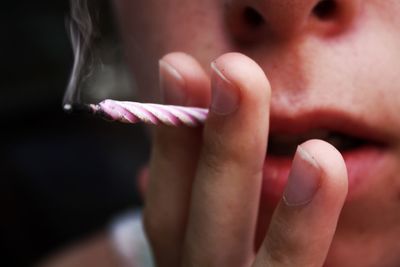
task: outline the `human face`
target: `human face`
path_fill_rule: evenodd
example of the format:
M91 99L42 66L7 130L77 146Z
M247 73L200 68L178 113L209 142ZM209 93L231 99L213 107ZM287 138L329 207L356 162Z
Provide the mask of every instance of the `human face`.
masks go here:
M344 147L342 137L338 147L345 159L349 174L349 192L327 260L326 266L398 266L400 262L400 177L400 74L400 2L396 0L342 0L338 1L296 0L216 0L191 1L173 0L150 0L144 1L114 0L128 59L135 81L140 89L140 96L143 101L155 101L158 97L158 61L164 54L174 51L182 51L192 55L207 69L210 62L223 53L233 51L244 53L256 61L264 70L272 86L270 146L288 147L288 141L277 140L282 136L287 139L300 141L309 137L321 137L314 130L328 130L367 141L361 145ZM280 166L288 163L278 157L271 156L265 167L263 195L261 203L260 221L269 220L278 196L282 193L288 168Z

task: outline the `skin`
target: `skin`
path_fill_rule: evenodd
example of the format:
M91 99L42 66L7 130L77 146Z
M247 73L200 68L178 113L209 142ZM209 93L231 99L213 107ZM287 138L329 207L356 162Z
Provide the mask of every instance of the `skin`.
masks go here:
M158 266L296 266L347 266L394 267L400 264L400 137L399 87L400 51L400 2L396 0L338 0L334 11L324 15L315 12L316 0L205 0L201 1L157 0L136 1L126 0L113 0L126 52L126 57L139 90L139 101L148 102L160 101L169 104L212 107L204 128L196 129L158 127L154 129L152 154L145 197L144 222ZM336 149L321 140L312 140L300 145L314 160L320 171L317 177L318 187L304 204L292 205L283 199L275 203L267 202L260 194L262 179L261 172L269 133L276 133L276 123L285 118L294 118L296 114L320 109L348 114L370 129L385 142L386 165L370 179L355 188L348 187L348 175L341 155ZM236 107L226 114L216 107L217 87L236 95ZM264 22L262 27L244 20L242 15L245 7L255 8ZM217 70L209 67L212 61ZM311 184L311 178L302 182ZM292 168L292 176L298 172Z
M319 1L293 1L210 0L200 1L154 0L142 1L114 0L132 74L138 86L141 101L163 101L170 104L191 105L209 107L218 80L209 65L212 60L240 93L240 104L236 111L227 115L212 113L203 130L159 128L155 129L149 181L146 197L145 224L159 266L178 266L180 261L189 266L322 266L398 266L400 262L400 216L398 212L400 205L400 114L398 110L400 99L399 89L400 5L398 1L360 0L336 1L337 9L325 17L317 16L314 8ZM265 155L264 150L269 131L273 130L275 120L313 109L325 109L348 113L378 133L385 140L389 156L385 169L353 191L342 206L347 193L347 175L343 169L343 160L324 143L311 141L305 145L323 169L323 183L310 203L300 209L310 209L315 216L297 215L297 208L290 209L282 202L257 213L260 179L256 174ZM250 226L260 217L266 218L264 222L269 229L260 249L251 247L255 229ZM246 24L241 14L246 5L256 9L267 23L262 27ZM180 75L175 76L157 68L160 57ZM158 76L160 71L163 96L159 93ZM315 228L308 228L307 224L316 224ZM238 245L237 236L243 237Z

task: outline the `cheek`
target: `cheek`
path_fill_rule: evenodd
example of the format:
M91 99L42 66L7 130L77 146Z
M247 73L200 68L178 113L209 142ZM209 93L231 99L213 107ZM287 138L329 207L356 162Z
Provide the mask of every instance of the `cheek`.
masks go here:
M163 18L160 13L160 9L153 0L143 1L115 0L114 3L119 28L121 35L122 42L126 63L128 64L133 81L135 85L137 101L156 101L159 99L158 86L158 60L162 54L162 48L159 44L162 39L162 34L158 31L158 35L156 29L160 28L161 21Z
M119 26L122 36L125 54L139 92L139 101L155 101L159 100L158 83L158 60L167 53L178 51L185 52L195 57L206 70L208 70L210 62L221 54L230 50L224 38L224 29L221 18L220 2L213 0L196 1L160 0L139 1L115 0L116 12L119 19Z
M367 14L362 20L360 25L339 39L323 42L317 39L311 40L307 43L305 59L306 66L311 83L309 87L316 92L314 101L320 101L325 98L338 99L337 104L342 105L359 113L361 117L365 116L367 121L392 133L396 131L398 138L397 142L400 146L400 113L398 108L400 104L400 73L400 32L384 21L371 17ZM325 86L321 90L321 85Z
M358 48L359 54L357 55L359 64L354 67L354 71L355 75L353 79L355 83L360 83L361 85L356 93L365 105L365 115L375 121L377 126L392 132L396 132L398 137L397 144L400 144L400 112L398 112L400 104L400 76L398 72L400 68L400 34L398 30L394 31L388 31L375 29L370 31L378 34L366 33L366 37L363 42L359 42Z
M368 9L364 10L360 22L361 26L355 29L359 33L354 35L354 39L349 38L348 52L344 55L349 59L345 62L351 70L351 75L347 78L355 84L360 86L354 88L354 95L358 94L360 99L368 110L368 116L376 117L377 124L385 128L391 125L391 131L396 130L400 140L400 113L397 111L400 104L400 77L399 73L400 67L400 34L399 30L400 24L400 1L375 1L375 5L370 5Z

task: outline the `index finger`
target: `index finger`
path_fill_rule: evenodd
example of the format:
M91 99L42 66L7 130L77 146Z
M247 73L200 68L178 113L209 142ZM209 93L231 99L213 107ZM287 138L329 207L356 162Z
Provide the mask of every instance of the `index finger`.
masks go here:
M218 58L214 63L212 77L212 103L203 134L203 145L197 172L194 183L190 211L188 229L185 241L184 260L185 266L247 266L254 257L253 247L262 177L262 169L265 157L269 124L269 113L270 85L263 71L254 61L240 54L230 53Z

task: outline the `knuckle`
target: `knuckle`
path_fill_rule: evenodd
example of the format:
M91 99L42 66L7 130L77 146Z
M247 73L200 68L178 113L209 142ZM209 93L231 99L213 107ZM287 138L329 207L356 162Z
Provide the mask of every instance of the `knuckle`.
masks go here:
M202 159L207 166L213 169L218 169L219 167L219 162L220 162L223 155L223 151L222 151L224 147L223 140L217 136L213 136L205 135L204 138L203 142L204 141L202 149Z
M222 171L224 165L228 164L233 163L233 164L243 162L243 154L240 148L240 144L233 144L225 140L223 136L217 135L208 135L204 137L204 142L202 152L202 159L208 168L219 173Z
M213 173L220 174L223 172L223 169L221 165L221 161L219 156L214 150L216 149L210 149L209 146L205 146L203 149L201 157L201 161L204 166L208 171L212 171Z
M201 162L207 170L212 172L218 175L226 172L232 170L232 167L238 168L244 172L247 171L249 176L257 176L262 168L264 160L260 160L260 157L254 158L253 155L259 154L247 146L246 142L240 142L226 141L223 136L205 136L200 158Z
M296 266L291 264L292 263L290 259L289 254L287 250L283 250L283 245L281 240L276 240L269 239L264 246L266 258L266 261L271 264L271 266L281 265L286 266Z
M283 219L278 216L272 221L270 226L273 231L269 231L267 235L264 245L261 247L265 250L264 252L269 263L273 263L272 266L278 265L289 266L294 266L291 257L295 251L293 244L289 243L290 238L288 238L291 234L291 230L290 226L287 221Z

